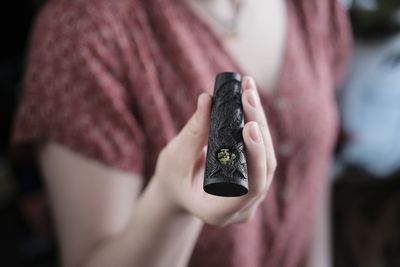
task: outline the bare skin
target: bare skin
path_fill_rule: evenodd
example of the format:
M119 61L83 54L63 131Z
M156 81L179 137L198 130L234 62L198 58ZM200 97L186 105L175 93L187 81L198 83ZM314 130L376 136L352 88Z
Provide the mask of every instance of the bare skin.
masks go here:
M186 266L201 229L204 223L221 226L247 222L253 217L258 205L265 197L271 182L276 165L276 160L266 119L253 78L244 77L242 98L245 117L245 124L243 133L248 161L249 183L249 193L245 196L233 198L216 197L205 193L202 188L204 171L205 149L209 125L209 116L211 100L209 94L201 94L198 100L198 108L178 135L159 154L155 173L148 185L141 194L142 185L140 176L110 169L80 156L57 144L49 143L42 148L40 154L40 161L50 196L61 247L63 266L68 267L136 266L145 267L169 266L174 267Z
M241 67L244 72L253 77L264 93L272 93L276 86L277 81L283 61L287 29L286 1L280 0L244 0L240 1L242 5L235 29L238 38L223 38L226 34L226 30L211 14L218 17L223 21L230 21L232 14L232 6L231 1L184 0L195 12L201 20L205 22L221 41L227 51L230 55Z

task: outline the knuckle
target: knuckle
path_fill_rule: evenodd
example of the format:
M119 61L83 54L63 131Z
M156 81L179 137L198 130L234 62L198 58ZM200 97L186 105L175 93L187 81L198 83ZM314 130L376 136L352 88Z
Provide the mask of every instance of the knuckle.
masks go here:
M238 213L237 211L224 210L224 211L219 210L215 210L208 213L205 217L203 221L211 225L223 227L231 224L239 214Z
M269 188L267 188L260 197L260 199L259 204L264 201L267 195L268 189Z
M260 182L260 184L255 187L253 192L253 196L256 197L260 196L261 195L265 192L266 188L266 182ZM265 180L264 176L262 179Z
M270 169L271 173L274 173L276 170L277 166L277 162L275 158L273 160L272 158L270 165Z
M260 156L259 157L256 162L256 168L261 172L265 172L266 170L267 163L265 159L266 158L261 155L265 152L261 149L260 149L258 153L259 153Z
M239 221L238 219L237 224L244 224L250 222L251 220L250 216L244 216L246 217L242 217Z
M242 224L247 223L251 221L252 221L255 216L255 209L250 209L249 211L245 211L247 212L236 222Z
M258 186L255 191L255 196L257 197L261 196L264 192L265 190L265 186Z
M224 218L209 217L202 220L204 221L204 222L210 225L215 226L223 227L227 225L228 225L228 220Z

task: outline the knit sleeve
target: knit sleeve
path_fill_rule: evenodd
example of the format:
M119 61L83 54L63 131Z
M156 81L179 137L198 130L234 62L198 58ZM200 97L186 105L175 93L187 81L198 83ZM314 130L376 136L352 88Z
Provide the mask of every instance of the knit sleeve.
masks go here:
M32 36L24 82L23 90L15 120L11 143L13 147L23 144L36 144L40 142L51 141L61 144L78 153L112 167L141 174L143 170L144 150L144 135L140 124L132 112L135 108L124 85L124 74L122 63L115 46L113 32L105 23L99 24L87 14L78 13L77 9L58 10L50 7L45 8L37 20Z

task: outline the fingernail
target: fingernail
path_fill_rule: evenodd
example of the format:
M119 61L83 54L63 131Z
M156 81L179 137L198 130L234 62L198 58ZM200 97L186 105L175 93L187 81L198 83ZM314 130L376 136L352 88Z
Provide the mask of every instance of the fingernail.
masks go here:
M257 101L256 96L254 91L248 91L247 96L247 100L250 105L254 108L256 108L257 104Z
M257 124L258 123L255 123L251 125L250 130L250 136L252 140L256 143L260 143L261 139L259 128Z

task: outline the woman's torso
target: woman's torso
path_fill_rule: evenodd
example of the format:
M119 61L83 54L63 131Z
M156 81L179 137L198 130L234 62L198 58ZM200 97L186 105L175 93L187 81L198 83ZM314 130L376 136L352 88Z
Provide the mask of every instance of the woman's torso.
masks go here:
M98 37L103 43L94 47L103 49L93 51L96 56L103 56L108 68L112 68L112 77L124 85L122 95L127 97L133 113L124 115L136 117L144 137L144 177L147 181L151 178L159 152L180 130L194 111L197 96L202 92L212 93L215 74L222 71L242 71L255 76L262 88L274 87L273 95L263 91L261 100L267 115L278 159L278 166L273 183L264 202L260 206L253 220L249 223L221 228L205 226L195 247L189 266L250 267L298 267L303 260L307 246L316 198L326 176L330 157L336 134L337 118L333 94L334 84L342 68L347 49L347 27L345 15L334 0L287 0L284 8L280 9L283 17L276 17L276 23L283 27L279 30L274 27L274 20L267 26L254 29L266 38L250 36L249 45L226 47L206 23L197 16L184 0L74 0L51 1L41 16L42 23L54 23L55 14L63 14L68 10L68 22L81 27L89 23L94 31L86 34ZM240 57L250 51L249 61ZM126 125L126 132L131 134L131 129ZM260 39L253 51L251 46Z

